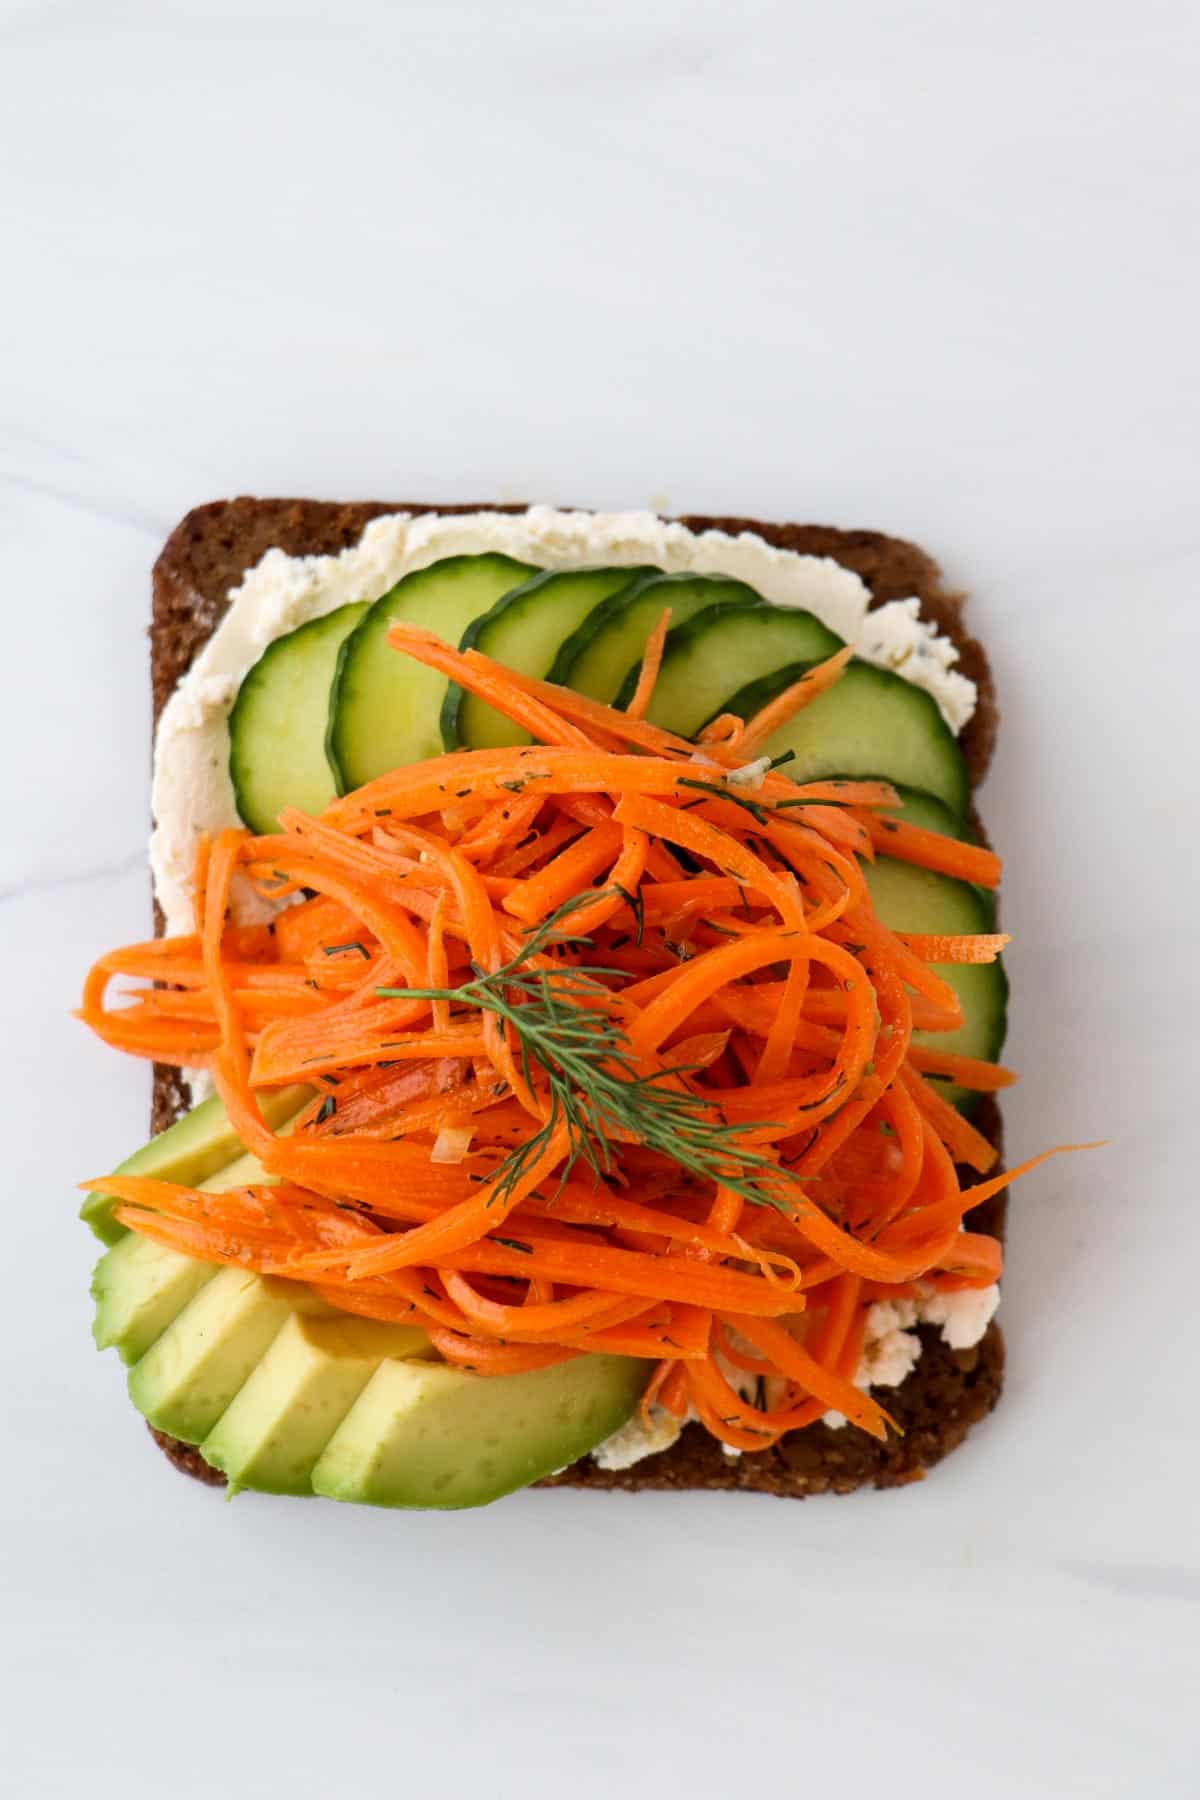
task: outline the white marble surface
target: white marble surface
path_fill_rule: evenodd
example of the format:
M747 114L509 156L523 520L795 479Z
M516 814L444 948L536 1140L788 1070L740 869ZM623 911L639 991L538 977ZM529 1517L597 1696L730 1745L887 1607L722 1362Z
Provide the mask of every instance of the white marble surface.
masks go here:
M10 1266L4 1309L1 1713L6 1713L5 1788L21 1796L513 1795L773 1791L943 1800L1200 1793L1195 1101L1196 666L1200 643L1197 123L1200 30L1188 1L810 6L642 0L397 5L8 2L0 5L5 263L0 363L0 497L9 822L0 843ZM229 1509L158 1459L88 1333L91 1242L73 1220L72 1183L123 1155L144 1133L146 1075L92 1043L68 1015L90 956L145 927L147 574L159 540L189 504L231 492L531 497L822 518L907 532L939 552L993 651L1007 724L985 805L1003 850L1016 1000L1010 1054L1026 1075L1008 1109L1011 1152L1106 1134L1107 1151L1050 1164L1018 1190L1005 1307L1012 1371L1002 1411L925 1486L802 1507L737 1498L523 1495L483 1515L398 1517L248 1498Z

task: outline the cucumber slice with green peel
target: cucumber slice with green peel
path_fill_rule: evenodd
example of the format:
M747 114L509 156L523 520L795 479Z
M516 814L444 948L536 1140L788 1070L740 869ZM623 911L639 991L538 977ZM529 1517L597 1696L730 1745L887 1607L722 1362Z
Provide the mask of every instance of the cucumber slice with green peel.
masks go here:
M995 929L995 897L972 885L884 856L863 869L877 915L892 929L904 932L958 935L990 932ZM938 973L960 994L965 1022L956 1032L914 1032L914 1041L930 1049L990 1060L998 1058L1005 1038L1008 983L1002 962L979 965L935 965ZM948 1100L965 1111L972 1110L979 1096L933 1075L932 1079Z
M961 841L971 841L972 835L963 820L957 817L945 804L929 794L894 782L901 804L898 808L881 811L880 817L893 819Z
M689 739L716 713L729 689L730 672L735 670L744 682L773 674L782 667L816 663L844 648L843 640L807 611L752 600L720 602L709 606L670 631L647 714L648 720ZM614 704L621 708L632 698L639 670L636 664L629 672Z
M386 772L442 754L441 711L448 685L445 676L390 648L386 637L393 621L424 627L455 646L474 619L490 610L500 597L525 581L532 572L529 566L497 553L446 558L407 576L374 603L342 645L330 693L327 749L340 793L347 792Z
M229 720L231 778L239 814L250 830L264 834L277 831L279 810L291 804L310 814L321 813L335 796L335 779L325 748L331 687L341 646L369 609L367 601L347 605L305 624L271 643L243 679Z
M603 703L612 703L631 669L637 669L649 636L664 609L671 608L671 627L678 627L707 606L737 601L747 605L763 605L762 598L744 583L720 576L653 572L608 598L563 642L547 678Z
M500 598L490 610L472 621L463 634L459 648L474 648L514 671L541 679L546 678L562 644L600 604L649 572L642 568L606 568L541 572ZM498 747L529 742L529 733L456 683L449 684L442 710L442 737L446 749Z
M774 757L793 752L786 773L797 782L837 777L885 779L930 794L962 821L969 801L969 778L961 750L932 696L891 671L853 660L833 686L774 732L761 746L762 753ZM748 719L805 672L803 665L793 665L738 690L716 710Z

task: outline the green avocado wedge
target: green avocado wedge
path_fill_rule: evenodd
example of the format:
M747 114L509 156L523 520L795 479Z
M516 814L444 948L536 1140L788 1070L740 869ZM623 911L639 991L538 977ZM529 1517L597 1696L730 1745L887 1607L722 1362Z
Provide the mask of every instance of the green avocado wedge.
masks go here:
M312 1469L338 1426L385 1359L420 1359L434 1355L429 1339L419 1329L340 1314L326 1317L294 1311L200 1447L204 1460L226 1474L231 1494L243 1489L294 1495L310 1495Z
M281 1494L329 1493L332 1497L396 1507L462 1507L484 1504L570 1463L601 1442L630 1418L651 1369L646 1361L602 1355L583 1357L530 1374L486 1378L434 1361L431 1342L419 1329L358 1318L328 1304L305 1285L200 1261L123 1230L100 1259L92 1280L96 1346L115 1349L129 1367L131 1401L154 1428L198 1447L207 1463L226 1474L231 1492L248 1489ZM233 1143L219 1102L205 1102L180 1121L190 1184L213 1190L272 1182L255 1157L245 1151L200 1180L194 1170ZM288 1116L275 1126L284 1132L310 1090L300 1087L268 1096ZM170 1167L183 1168L178 1148Z
M206 1283L216 1275L218 1267L172 1249L134 1231L126 1231L104 1254L94 1271L91 1290L95 1305L93 1335L98 1349L115 1348L127 1365L137 1362ZM267 1175L256 1158L246 1153L198 1185L202 1190L217 1192L248 1184L274 1185L277 1178Z
M484 1504L577 1459L629 1419L649 1373L648 1362L610 1356L588 1356L529 1375L483 1377L437 1363L428 1337L417 1328L362 1319L331 1306L302 1283L265 1278L238 1267L203 1263L129 1231L101 1257L93 1279L96 1345L115 1348L130 1368L129 1396L153 1428L198 1446L207 1463L226 1474L231 1489L306 1496L314 1492L386 1506L455 1507ZM203 1184L212 1189L270 1180L252 1156L245 1154Z
M203 1101L120 1164L113 1174L149 1176L191 1187L201 1186L243 1154L243 1145L229 1121L223 1102L215 1095ZM312 1090L302 1084L257 1093L259 1107L269 1127L277 1129L303 1106ZM93 1193L83 1202L79 1215L103 1244L113 1245L126 1235L126 1229L113 1219L114 1200L101 1193Z
M137 1363L199 1291L217 1274L217 1266L197 1260L129 1230L102 1256L93 1274L91 1292L94 1301L93 1336L98 1349L115 1348L125 1364Z
M567 1466L608 1437L632 1416L652 1366L638 1359L591 1354L520 1375L483 1377L439 1363L386 1361L374 1375L324 1449L312 1472L312 1490L331 1499L397 1508L464 1508L488 1503Z
M299 1298L320 1305L301 1285L266 1279L240 1267L225 1266L207 1282L131 1369L128 1386L132 1402L153 1427L190 1444L200 1444L213 1428L285 1324Z

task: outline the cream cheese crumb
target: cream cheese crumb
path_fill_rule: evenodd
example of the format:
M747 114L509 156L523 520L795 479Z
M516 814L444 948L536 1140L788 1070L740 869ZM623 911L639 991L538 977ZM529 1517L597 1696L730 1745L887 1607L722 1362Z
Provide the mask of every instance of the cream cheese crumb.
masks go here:
M736 786L759 787L771 767L771 758L765 755L729 771L726 778L729 785Z
M651 1405L649 1422L644 1422L639 1410L628 1422L593 1451L592 1458L600 1469L610 1472L624 1471L645 1458L670 1448L681 1435L684 1422L662 1407Z
M878 1302L869 1307L863 1351L855 1377L856 1384L865 1388L872 1386L898 1386L915 1367L920 1354L920 1342L911 1329L917 1323L917 1307L913 1301L901 1300L893 1302Z
M944 1342L955 1351L970 1348L981 1340L1001 1301L998 1285L982 1289L941 1292L927 1285L917 1298L875 1302L868 1310L864 1344L853 1382L862 1389L898 1387L916 1367L923 1347L915 1329L919 1324L938 1325ZM685 1423L660 1407L652 1405L648 1427L638 1414L591 1454L599 1467L610 1471L623 1470L675 1444ZM753 1379L718 1357L727 1380L748 1400ZM832 1410L823 1415L825 1423L836 1430L847 1425L844 1414ZM741 1453L723 1445L725 1454L734 1459Z
M915 1367L921 1352L921 1341L914 1328L919 1324L940 1325L942 1340L953 1350L968 1350L981 1340L1000 1303L1000 1289L996 1284L987 1288L944 1292L928 1287L917 1300L881 1301L869 1307L863 1351L853 1382L861 1388L898 1386ZM848 1422L842 1413L834 1411L824 1414L824 1423L839 1429Z
M936 1291L920 1302L918 1310L920 1322L941 1326L942 1340L953 1350L962 1350L972 1347L981 1340L1000 1304L1000 1291L996 1284L984 1289L970 1289L944 1293Z

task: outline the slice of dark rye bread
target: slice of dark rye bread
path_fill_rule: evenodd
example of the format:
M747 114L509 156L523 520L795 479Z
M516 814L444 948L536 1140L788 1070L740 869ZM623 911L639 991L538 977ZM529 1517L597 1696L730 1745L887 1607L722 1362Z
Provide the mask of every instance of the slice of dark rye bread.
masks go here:
M769 1451L732 1458L698 1425L689 1426L675 1445L620 1472L606 1472L585 1458L544 1485L617 1489L743 1489L790 1497L911 1483L961 1443L970 1427L994 1407L1002 1385L1004 1345L994 1322L978 1346L966 1351L949 1350L935 1330L921 1327L921 1359L903 1384L885 1395L887 1409L901 1429L881 1444L852 1428L833 1430L821 1423L790 1435ZM524 505L460 504L436 506L409 502L342 503L245 497L201 506L188 513L166 542L154 568L151 667L155 722L179 680L227 610L229 592L270 547L293 555L337 554L357 541L368 522L385 513L523 512ZM679 521L693 531L754 532L771 544L798 553L830 557L861 575L877 603L917 595L923 615L957 645L960 670L977 685L978 709L960 738L974 791L986 773L999 723L995 692L985 652L963 627L963 597L944 588L936 562L910 543L877 532L684 514ZM152 1129L163 1130L189 1103L173 1069L155 1066ZM154 1437L177 1468L217 1486L225 1481L192 1447L154 1431ZM1005 1197L999 1196L973 1214L973 1230L1003 1232ZM976 1122L1000 1146L1000 1113L988 1096Z

